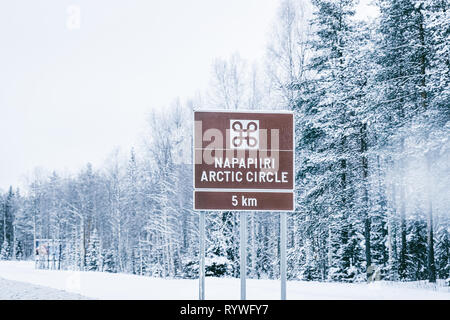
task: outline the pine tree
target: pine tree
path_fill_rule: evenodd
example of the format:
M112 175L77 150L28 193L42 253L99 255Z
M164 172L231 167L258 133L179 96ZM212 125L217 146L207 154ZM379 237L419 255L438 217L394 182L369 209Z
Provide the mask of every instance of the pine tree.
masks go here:
M12 247L14 240L14 217L17 210L16 196L13 190L11 185L6 195L4 201L3 207L2 226L2 230L1 230L3 242L1 251L0 256L3 260L7 260L11 259L12 251Z

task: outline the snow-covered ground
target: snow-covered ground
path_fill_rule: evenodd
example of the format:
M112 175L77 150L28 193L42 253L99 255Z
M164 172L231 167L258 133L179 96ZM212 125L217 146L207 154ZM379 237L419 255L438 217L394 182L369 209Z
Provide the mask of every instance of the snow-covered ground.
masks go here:
M6 294L0 294L0 299L16 299L21 297L20 293L14 293L22 290L26 291L30 298L49 299L78 299L84 297L103 299L198 299L198 280L164 279L122 274L114 274L95 272L58 271L48 270L35 270L33 262L27 262L1 261L0 266L0 278L13 281L0 281L0 291ZM450 292L448 287L434 288L418 287L411 283L389 283L379 282L371 284L354 284L289 281L287 285L287 293L288 299L439 299L450 300ZM205 290L207 299L239 299L239 279L206 278ZM279 299L280 283L275 280L247 280L247 299ZM13 292L9 298L7 292ZM56 291L47 288L57 289L62 291Z
M7 280L0 278L0 300L40 300L44 299L59 300L75 300L88 299L80 295L46 287L34 285L29 283Z

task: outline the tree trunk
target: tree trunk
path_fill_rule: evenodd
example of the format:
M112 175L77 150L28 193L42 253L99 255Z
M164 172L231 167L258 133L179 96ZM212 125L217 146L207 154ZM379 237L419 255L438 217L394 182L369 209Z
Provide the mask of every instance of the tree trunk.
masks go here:
M256 216L255 212L252 212L250 216L250 221L251 227L250 231L251 241L251 263L250 274L252 278L257 278L257 267L256 269L257 263L257 258L256 237L256 233L257 235L256 228Z
M13 233L12 238L13 236L12 247L13 247L12 250L12 260L16 260L16 236L15 225L13 222Z
M433 221L432 198L431 193L432 185L430 176L431 174L431 158L429 154L426 157L427 166L428 186L428 217L427 240L427 266L428 280L431 282L436 282L436 273L434 253L434 246L433 225Z
M401 278L404 279L406 278L406 268L407 270L406 262L407 246L406 233L406 229L405 206L405 193L404 186L400 186L400 228L401 236L400 234L401 240L400 238L401 244L399 262L399 273Z
M396 197L396 187L395 183L392 183L392 211L389 212L388 221L388 260L390 275L390 281L396 281L398 273L397 266L397 257L396 220L395 218L397 214Z
M428 278L430 282L436 282L436 275L434 253L433 224L433 219L432 200L431 193L432 185L430 175L431 177L431 154L427 152L426 157L428 183L428 215L427 238L427 267ZM421 99L423 112L427 111L427 99L426 76L426 53L425 49L426 44L425 41L424 18L422 12L422 4L417 10L420 19L419 22L419 35L421 46L420 62L421 70Z
M399 274L401 279L405 279L407 270L406 259L407 252L406 227L405 197L404 174L404 163L402 159L399 162L399 169L400 175L399 179L400 181L399 185L400 189L400 230L401 244L399 262ZM404 139L402 136L400 147L400 155L403 155L404 147Z

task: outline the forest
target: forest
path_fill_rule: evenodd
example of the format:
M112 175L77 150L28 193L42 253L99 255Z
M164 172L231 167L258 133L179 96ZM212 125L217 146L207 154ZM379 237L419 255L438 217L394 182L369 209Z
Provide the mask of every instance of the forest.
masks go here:
M450 275L449 237L450 225L450 2L446 0L376 0L373 9L379 11L375 18L358 18L356 0L281 0L268 36L264 61L246 61L237 53L227 58L217 58L211 68L210 85L205 92L194 93L188 101L177 99L169 106L155 106L147 115L147 127L138 144L127 150L114 149L103 165L95 167L88 162L77 174L69 174L36 168L24 190L13 186L0 192L0 260L34 259L36 239L55 239L60 245L61 255L58 267L62 269L127 273L168 278L197 278L199 265L198 212L193 210L192 152L193 110L293 110L295 115L295 160L296 198L295 211L288 214L287 254L288 260L288 279L349 282L366 281L369 267L376 268L382 280L405 281L448 279ZM206 212L206 276L239 277L239 215L235 212ZM249 212L248 217L247 275L250 279L275 279L279 277L279 214L271 212Z

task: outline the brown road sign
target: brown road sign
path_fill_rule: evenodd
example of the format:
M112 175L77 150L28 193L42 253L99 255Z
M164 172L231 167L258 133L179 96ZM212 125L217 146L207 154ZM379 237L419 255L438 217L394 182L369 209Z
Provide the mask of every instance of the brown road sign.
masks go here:
M241 211L245 210L250 211L293 211L294 202L293 193L291 192L248 192L230 191L226 192L216 191L205 191L197 190L195 193L195 208L198 210L220 210Z
M194 181L195 195L194 208L204 210L248 210L241 205L233 206L230 202L230 194L226 193L220 194L213 192L226 191L234 191L251 192L256 200L260 199L261 205L255 205L253 210L292 210L294 182L294 128L293 113L289 112L276 113L264 112L216 112L196 111L194 115ZM204 197L219 197L222 202L213 203ZM254 195L258 191L269 191L262 195ZM277 191L284 191L282 195L276 197ZM200 193L196 193L200 190L209 191ZM287 200L290 204L281 204ZM287 197L290 190L291 198Z

